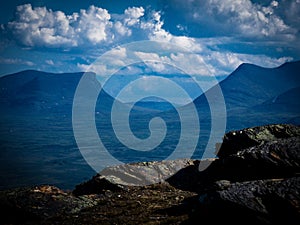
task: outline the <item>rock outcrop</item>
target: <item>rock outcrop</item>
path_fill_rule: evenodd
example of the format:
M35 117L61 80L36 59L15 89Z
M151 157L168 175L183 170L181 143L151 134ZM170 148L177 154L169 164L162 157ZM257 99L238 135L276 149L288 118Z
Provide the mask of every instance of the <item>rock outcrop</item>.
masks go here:
M280 124L257 127L227 133L224 137L224 141L216 159L204 159L210 165L206 170L199 172L199 166L200 160L184 159L172 161L148 162L129 164L106 168L90 180L76 186L73 192L66 192L51 186L42 186L0 191L0 205L4 216L1 221L5 224L51 224L55 223L70 224L177 224L198 224L202 222L240 224L298 224L300 220L300 127L291 125Z
M233 131L226 134L220 151L218 155L219 157L206 172L206 176L214 177L208 182L214 182L215 186L207 191L199 189L199 203L198 217L195 212L190 221L194 221L196 218L205 220L210 218L210 222L219 222L235 224L243 223L250 224L298 224L300 220L300 141L300 127L291 125L271 125L266 126L250 128L239 131ZM206 211L206 214L201 213L202 210Z
M125 189L129 186L142 186L164 182L168 178L184 168L195 164L195 161L190 159L178 159L180 160L159 161L147 162L143 162L128 164L124 164L116 166L107 167L98 174L96 175L90 180L84 183L77 185L73 193L77 195L102 193L103 191L108 189L113 190Z
M237 131L233 131L226 133L223 139L223 142L219 151L217 155L219 158L223 158L232 154L236 154L237 152L247 148L257 146L266 142L275 141L279 139L283 139L293 137L300 137L300 130L298 126L286 124L273 124L275 125L270 125L248 128Z

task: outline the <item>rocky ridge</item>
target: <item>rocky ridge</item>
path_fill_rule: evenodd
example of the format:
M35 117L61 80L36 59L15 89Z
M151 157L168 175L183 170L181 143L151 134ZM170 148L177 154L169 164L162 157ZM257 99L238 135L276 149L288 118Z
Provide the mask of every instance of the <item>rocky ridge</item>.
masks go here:
M198 224L202 222L218 222L236 224L299 224L300 217L300 126L278 124L249 128L225 134L222 145L216 159L205 159L211 165L205 170L199 173L199 160L183 159L173 161L147 162L128 164L107 168L94 176L91 180L78 185L73 191L64 191L52 186L45 185L0 191L0 206L4 216L0 219L2 224Z

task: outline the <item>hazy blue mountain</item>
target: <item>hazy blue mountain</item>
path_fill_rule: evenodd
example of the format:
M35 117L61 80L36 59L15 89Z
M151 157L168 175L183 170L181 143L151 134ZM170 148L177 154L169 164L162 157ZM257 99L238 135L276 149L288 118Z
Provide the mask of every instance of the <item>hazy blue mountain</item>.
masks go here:
M264 68L249 64L242 64L232 73L225 79L219 83L223 93L226 105L227 113L228 117L227 124L228 129L239 129L239 128L270 123L282 123L291 121L300 115L299 100L300 74L300 61L286 63L276 68ZM205 102L205 95L202 95L193 102L200 108ZM215 92L216 86L207 91L207 94ZM219 104L216 100L213 104Z
M270 112L278 112L276 111L295 113L299 113L300 105L300 99L299 101L300 93L300 86L291 89L260 104L253 107L251 108L254 110L258 110L256 111L262 110L266 110Z
M300 87L296 87L277 96L275 96L264 102L248 108L241 108L237 110L233 110L228 112L228 127L234 129L235 129L241 126L248 127L258 123L261 124L288 123L300 125L300 104L299 100L300 92Z
M2 105L2 110L10 110L8 111L20 110L24 113L38 113L42 111L45 113L58 112L70 114L74 95L77 85L83 74L84 73L65 73L57 74L28 70L0 78L0 101ZM95 74L90 73L91 82L95 88L101 84L96 79Z
M277 68L264 68L249 64L242 64L231 74L219 84L223 93L226 105L228 115L232 116L242 110L250 110L252 114L256 110L258 114L265 111L276 112L280 111L288 113L293 112L298 113L298 101L300 82L300 62L294 62L286 63ZM1 111L10 111L13 113L20 114L28 112L33 113L44 112L42 113L60 112L70 115L75 91L79 81L84 73L68 73L56 74L29 70L6 76L0 78L0 95ZM135 103L135 111L143 111L152 112L152 110L159 112L172 109L171 105L165 102L152 100ZM97 106L100 111L109 111L113 100L109 95L102 93L101 98ZM194 102L197 106L199 111L205 114L210 112L204 93L200 97L196 98ZM91 87L100 88L100 84L96 79L96 75L91 73ZM213 86L207 93L213 93L215 88ZM213 104L218 104L218 102L213 102Z
M240 107L250 107L264 102L289 90L300 86L300 61L296 62L286 63L276 68L265 68L250 64L243 64L241 65L225 79L219 83L223 93L228 111ZM200 96L194 102L200 104L204 96ZM214 91L214 87L208 91L210 92Z

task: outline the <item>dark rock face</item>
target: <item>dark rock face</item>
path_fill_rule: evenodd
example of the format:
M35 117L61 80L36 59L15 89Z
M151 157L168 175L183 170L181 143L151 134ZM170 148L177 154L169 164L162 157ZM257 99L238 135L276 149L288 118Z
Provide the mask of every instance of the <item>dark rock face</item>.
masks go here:
M233 131L229 132L224 136L222 145L217 155L219 158L223 158L232 154L234 154L243 149L259 145L265 142L274 141L278 139L300 136L300 131L299 126L291 125L279 124L281 125L269 125L257 127L249 128L237 131Z
M230 183L229 181L222 181L223 185L218 184L218 189L212 192L199 195L199 206L195 212L190 217L189 223L192 223L198 220L209 221L212 223L245 224L299 224L300 214L299 208L300 202L299 192L300 182L299 177L292 177L294 178L282 179L275 179L257 180L251 181Z
M231 202L240 205L256 212L267 214L276 212L276 208L280 208L282 206L288 206L289 215L293 214L295 218L297 210L295 206L300 204L300 197L298 193L300 182L300 177L292 177L294 178L283 179L261 180L250 181L238 183L234 183L228 186L225 190L217 191L213 201L218 201ZM278 218L280 215L277 215Z
M77 196L83 195L94 194L100 194L105 192L105 190L111 190L115 191L120 190L124 187L123 186L111 182L103 176L99 174L98 174L95 176L90 180L84 183L77 185L75 189L73 190L73 194Z
M190 222L200 218L205 219L213 218L212 222L227 222L233 224L238 224L242 223L251 224L298 224L300 220L300 154L300 129L298 126L286 125L269 125L230 132L225 135L221 150L218 155L219 157L206 172L214 178L208 182L214 182L214 186L209 191L199 190L199 207L198 212L201 216L192 215ZM201 211L206 210L207 214L202 214Z
M258 164L273 165L274 167L291 168L299 168L300 155L298 151L299 151L300 147L300 136L295 137L283 139L279 139L275 141L271 141L254 147L247 148L238 152L234 155L228 157L235 157L240 159L245 160L250 163L256 161L254 162Z
M90 180L77 186L73 192L66 192L51 186L43 186L10 190L0 192L0 207L5 216L1 219L4 224L41 224L51 224L55 223L68 224L178 224L198 224L203 222L233 224L298 224L300 220L300 127L289 125L269 125L230 132L225 135L223 143L217 159L194 160L184 159L172 161L150 162L144 162L133 164L127 164L106 168ZM199 172L199 166L202 162L211 164L206 170Z
M242 165L243 164L253 168L254 166L259 167L264 167L267 169L274 169L289 170L299 172L300 164L299 166L300 158L299 150L300 148L300 136L294 137L267 142L259 145L241 150L236 153L224 158L224 162L229 164L232 160Z
M296 176L300 173L300 156L299 152L300 146L300 136L283 139L283 138L267 142L262 143L259 145L243 149L237 152L228 156L219 159L219 163L225 178L230 179L236 181L259 179L278 178Z

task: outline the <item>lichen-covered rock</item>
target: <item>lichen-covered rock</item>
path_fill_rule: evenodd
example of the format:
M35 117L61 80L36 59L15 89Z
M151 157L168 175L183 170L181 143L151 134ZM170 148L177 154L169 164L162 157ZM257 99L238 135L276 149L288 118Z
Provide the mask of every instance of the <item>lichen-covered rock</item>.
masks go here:
M84 209L94 206L98 204L100 198L95 196L83 197L76 197L68 193L63 191L56 187L47 185L40 185L42 186L20 188L3 191L0 192L0 207L2 216L1 217L1 222L9 221L11 223L17 223L21 222L25 224L26 220L39 221L47 219L52 217L70 214L77 213Z
M259 145L266 142L273 141L278 140L276 139L281 139L300 136L300 128L299 126L284 124L277 124L275 125L269 125L250 128L245 129L237 131L232 131L225 134L221 147L217 154L218 157L222 159L230 155L235 154L239 151L248 148Z
M180 159L178 160L172 160L134 163L108 167L103 170L98 174L88 181L76 186L75 190L72 192L76 195L79 195L95 193L101 193L105 190L116 190L125 189L129 186L142 186L164 182L179 171L189 166L194 165L196 160L186 159Z

